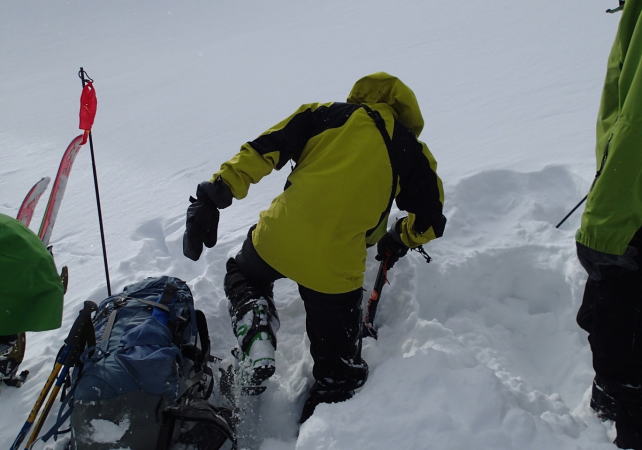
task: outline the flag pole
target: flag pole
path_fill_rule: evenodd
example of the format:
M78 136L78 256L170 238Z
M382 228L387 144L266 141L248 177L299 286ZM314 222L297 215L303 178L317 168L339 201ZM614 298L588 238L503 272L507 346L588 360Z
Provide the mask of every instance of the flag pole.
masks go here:
M96 165L92 135L91 130L91 124L89 128L84 131L89 140L94 182L95 191L98 215L104 264L105 275L108 295L111 296L111 290L107 256L101 206ZM82 82L83 90L84 90L87 84L92 84L93 89L93 80L87 74L81 66L78 74ZM82 109L84 105L81 104Z

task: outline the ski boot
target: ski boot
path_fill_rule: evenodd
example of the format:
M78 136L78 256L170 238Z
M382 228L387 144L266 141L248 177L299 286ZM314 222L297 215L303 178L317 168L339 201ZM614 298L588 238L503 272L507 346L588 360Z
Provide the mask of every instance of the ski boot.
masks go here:
M263 296L246 300L232 315L232 325L239 344L239 349L235 352L241 368L250 384L259 385L274 374L275 368L276 333L281 325L271 298Z
M348 400L353 397L357 389L362 386L365 381L358 383L351 382L341 383L337 383L331 380L317 380L310 389L308 396L304 404L301 415L299 420L299 424L303 424L314 412L317 406L322 403L338 403Z
M616 431L617 435L614 442L619 448L626 449L642 450L642 429L639 427L642 420L642 405L637 405L629 404L619 406L618 409L616 423Z
M29 374L26 370L17 375L18 368L24 357L26 345L26 336L24 332L14 335L4 336L0 336L0 380L9 386L20 387L24 382Z

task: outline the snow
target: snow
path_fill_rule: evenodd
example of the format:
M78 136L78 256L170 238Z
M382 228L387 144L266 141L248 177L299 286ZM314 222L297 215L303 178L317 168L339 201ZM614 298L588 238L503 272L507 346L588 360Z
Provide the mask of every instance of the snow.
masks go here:
M242 145L308 101L343 101L357 78L380 69L397 75L416 92L427 124L422 136L436 156L445 186L447 225L445 236L425 247L434 260L428 265L414 252L393 267L378 310L379 340L366 340L363 352L370 366L370 380L350 402L321 406L297 434L295 423L311 380L311 363L304 331L304 310L293 282L279 281L274 289L281 320L276 372L260 402L254 445L264 450L352 448L391 449L612 449L613 425L600 423L590 412L588 391L593 374L586 336L574 322L586 277L574 255L574 232L579 223L579 211L560 230L553 227L586 193L594 173L594 126L608 53L620 16L603 14L609 2L579 0L530 2L466 0L460 1L309 0L174 2L168 0L95 2L34 0L4 4L0 22L0 213L15 216L24 195L38 178L54 175L63 150L76 134L80 81L75 74L82 65L94 79L99 102L94 139L113 291L147 276L166 274L187 280L208 319L215 354L227 357L234 344L222 286L225 261L239 249L249 226L282 188L288 169L267 177L245 198L222 212L218 244L195 263L182 256L181 241L188 195ZM0 443L10 446L53 366L53 359L84 299L100 300L106 295L89 152L86 146L78 155L51 239L58 267L69 265L70 277L62 329L27 335L28 348L23 368L32 372L21 389L1 386ZM370 251L365 286L369 290L376 274L375 254ZM36 231L45 201L41 201L31 227ZM44 448L63 448L60 441Z
M128 430L130 425L129 419L126 417L119 423L115 423L107 420L99 419L94 419L90 421L92 433L90 440L97 443L107 443L116 442L122 438Z

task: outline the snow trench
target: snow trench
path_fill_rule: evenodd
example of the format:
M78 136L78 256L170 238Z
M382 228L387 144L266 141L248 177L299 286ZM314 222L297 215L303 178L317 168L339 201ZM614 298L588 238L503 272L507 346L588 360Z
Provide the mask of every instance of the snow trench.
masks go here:
M370 367L370 379L354 398L341 404L321 405L297 433L296 421L312 379L304 321L304 309L293 281L281 280L275 284L275 300L281 318L276 374L267 383L268 389L256 403L258 422L252 424L252 437L244 443L250 448L274 449L389 448L412 449L545 449L611 448L612 430L592 416L587 405L592 373L586 335L574 324L585 276L575 258L573 234L579 219L577 215L560 229L553 227L580 196L582 185L565 166L551 166L535 172L523 173L506 170L485 171L445 187L448 223L444 237L425 246L434 260L428 265L413 251L392 269L378 311L379 340L365 339L362 352ZM130 238L139 245L136 255L118 264L114 284L122 286L148 276L167 274L185 278L194 292L197 307L206 311L214 353L230 361L229 351L235 344L222 285L226 259L237 252L251 223L235 223L236 228L221 237L216 247L194 264L180 254L184 217L158 218L143 222ZM370 251L365 287L369 289L375 278L374 251ZM391 218L402 214L394 210ZM221 221L229 220L223 212Z

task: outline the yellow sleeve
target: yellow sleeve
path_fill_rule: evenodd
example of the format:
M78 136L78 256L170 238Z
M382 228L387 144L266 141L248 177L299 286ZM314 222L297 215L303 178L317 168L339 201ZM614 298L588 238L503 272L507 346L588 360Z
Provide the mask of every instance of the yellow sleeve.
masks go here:
M435 231L431 225L425 232L419 233L414 230L415 215L409 212L408 216L402 219L400 227L399 234L403 243L410 248L414 248L424 244L438 237L435 233Z
M258 182L273 170L282 168L289 160L298 158L307 142L314 134L319 132L319 127L314 125L321 121L319 117L324 108L332 104L311 103L302 105L291 115L266 131L252 141L245 143L237 154L229 160L221 165L220 170L213 174L211 182L220 176L229 187L235 199L240 199L246 196L250 185Z
M417 214L408 211L408 216L402 219L398 231L402 242L410 248L415 248L441 236L444 230L446 219L443 215L444 193L442 181L437 174L437 162L425 143L421 142L422 153L428 164L423 171L418 173L405 188L413 191L406 201L407 210L412 210L418 213L422 219L417 224ZM420 232L416 230L425 230Z
M275 167L279 157L278 152L272 152L267 154L261 155L247 142L236 155L226 162L222 164L219 170L214 173L210 181L214 181L220 176L231 190L235 199L242 199L247 195L250 184L254 184L258 182L265 176L269 174Z

